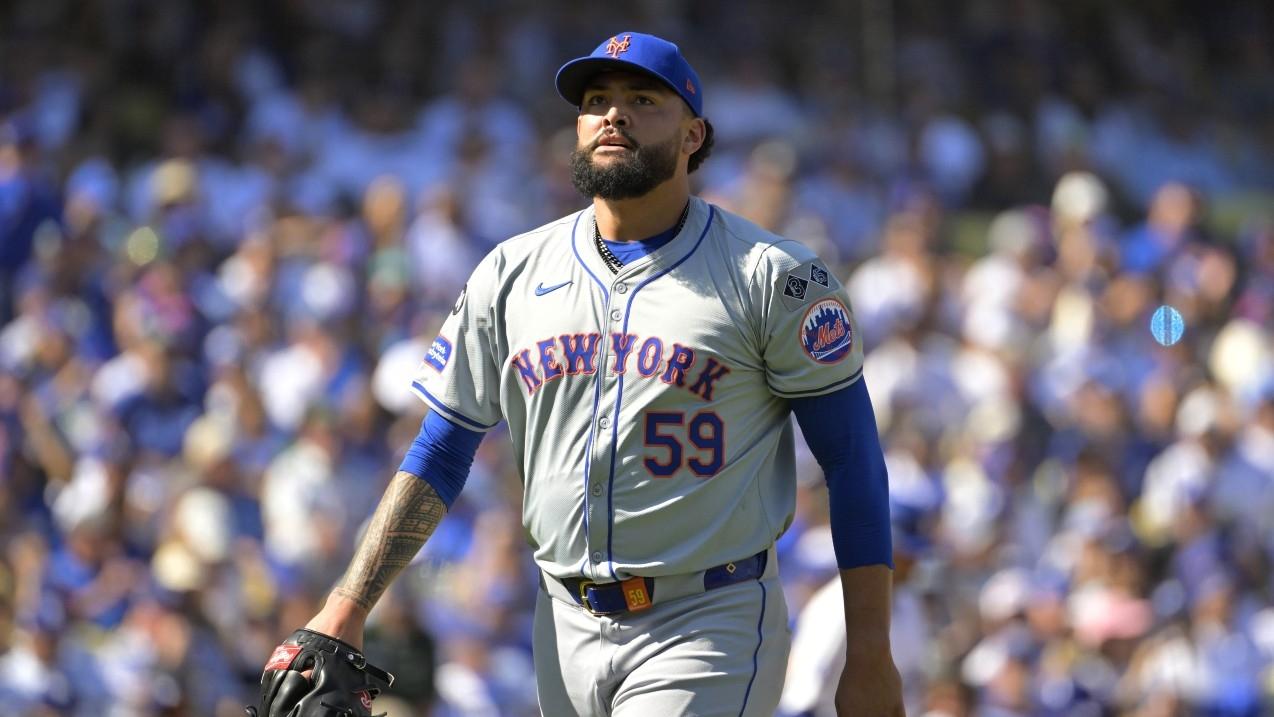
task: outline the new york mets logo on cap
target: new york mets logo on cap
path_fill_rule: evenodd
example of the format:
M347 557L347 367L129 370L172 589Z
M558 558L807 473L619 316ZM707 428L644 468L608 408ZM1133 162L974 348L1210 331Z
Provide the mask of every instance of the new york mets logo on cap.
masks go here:
M628 51L630 47L631 35L626 34L621 42L616 36L609 39L605 52L613 58L617 58L621 54Z
M851 352L853 335L848 310L837 298L828 298L819 301L809 308L803 320L800 339L804 350L809 357L820 364L834 364L845 358Z

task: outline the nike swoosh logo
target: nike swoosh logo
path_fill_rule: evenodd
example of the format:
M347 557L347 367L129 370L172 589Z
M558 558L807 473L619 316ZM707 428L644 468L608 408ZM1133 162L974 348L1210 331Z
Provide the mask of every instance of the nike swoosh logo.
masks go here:
M541 282L535 289L535 295L540 297L544 295L573 283L572 281L568 280L568 281L555 285L546 288Z

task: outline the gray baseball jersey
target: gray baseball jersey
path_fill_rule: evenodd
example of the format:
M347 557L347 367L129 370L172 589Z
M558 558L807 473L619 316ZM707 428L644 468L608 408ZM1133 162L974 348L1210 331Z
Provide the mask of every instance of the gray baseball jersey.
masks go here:
M861 376L862 346L843 286L806 246L767 232L741 218L693 197L684 227L668 245L612 274L596 251L592 207L500 244L478 266L419 369L412 388L435 410L466 427L485 431L506 420L524 483L524 524L540 567L551 576L602 581L692 573L765 550L788 527L794 511L794 445L787 398L825 394L849 385Z

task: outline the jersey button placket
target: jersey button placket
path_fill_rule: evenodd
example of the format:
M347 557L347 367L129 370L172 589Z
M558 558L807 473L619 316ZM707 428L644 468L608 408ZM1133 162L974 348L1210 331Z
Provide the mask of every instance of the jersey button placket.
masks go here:
M623 295L628 291L628 287L624 282L619 282L614 285L614 291L619 294Z
M588 501L589 532L588 541L589 546L605 546L611 528L608 524L608 512L606 500L602 499L605 491L604 483L610 467L603 460L595 465L592 483L589 487L589 494L594 499ZM610 417L604 414L596 419L596 445L601 449L600 456L608 456L610 435L608 429L612 423ZM603 553L595 550L589 556L594 564L601 564L605 557Z
M593 499L588 501L589 505L589 532L587 543L591 548L602 547L606 546L608 533L606 504L602 482L598 481L591 485L589 492ZM605 557L604 552L594 549L590 556L592 564L599 564L603 562Z
M598 415L596 419L595 437L593 443L594 454L589 459L594 460L592 479L587 491L591 499L587 500L588 526L587 544L592 548L606 546L611 528L609 524L605 484L611 467L609 463L611 418L607 415ZM615 398L612 392L615 385L615 378L606 367L609 357L609 341L603 343L599 356L600 369L596 379L602 382L599 407L612 404ZM623 320L623 311L617 306L608 306L605 316L613 323L617 324ZM594 565L600 566L606 559L606 554L600 550L592 550L588 557ZM620 289L618 284L613 286L615 292L624 293L628 288ZM601 577L600 570L594 577Z

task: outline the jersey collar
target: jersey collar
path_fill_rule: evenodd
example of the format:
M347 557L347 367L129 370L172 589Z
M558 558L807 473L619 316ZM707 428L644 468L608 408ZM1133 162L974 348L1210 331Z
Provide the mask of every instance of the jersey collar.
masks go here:
M686 221L678 235L666 244L648 255L623 266L614 276L596 251L593 238L595 210L591 205L582 211L576 224L572 237L574 252L585 267L606 290L617 279L630 279L652 270L658 270L672 265L680 261L695 248L711 216L710 207L707 202L695 196L689 198L690 206Z

